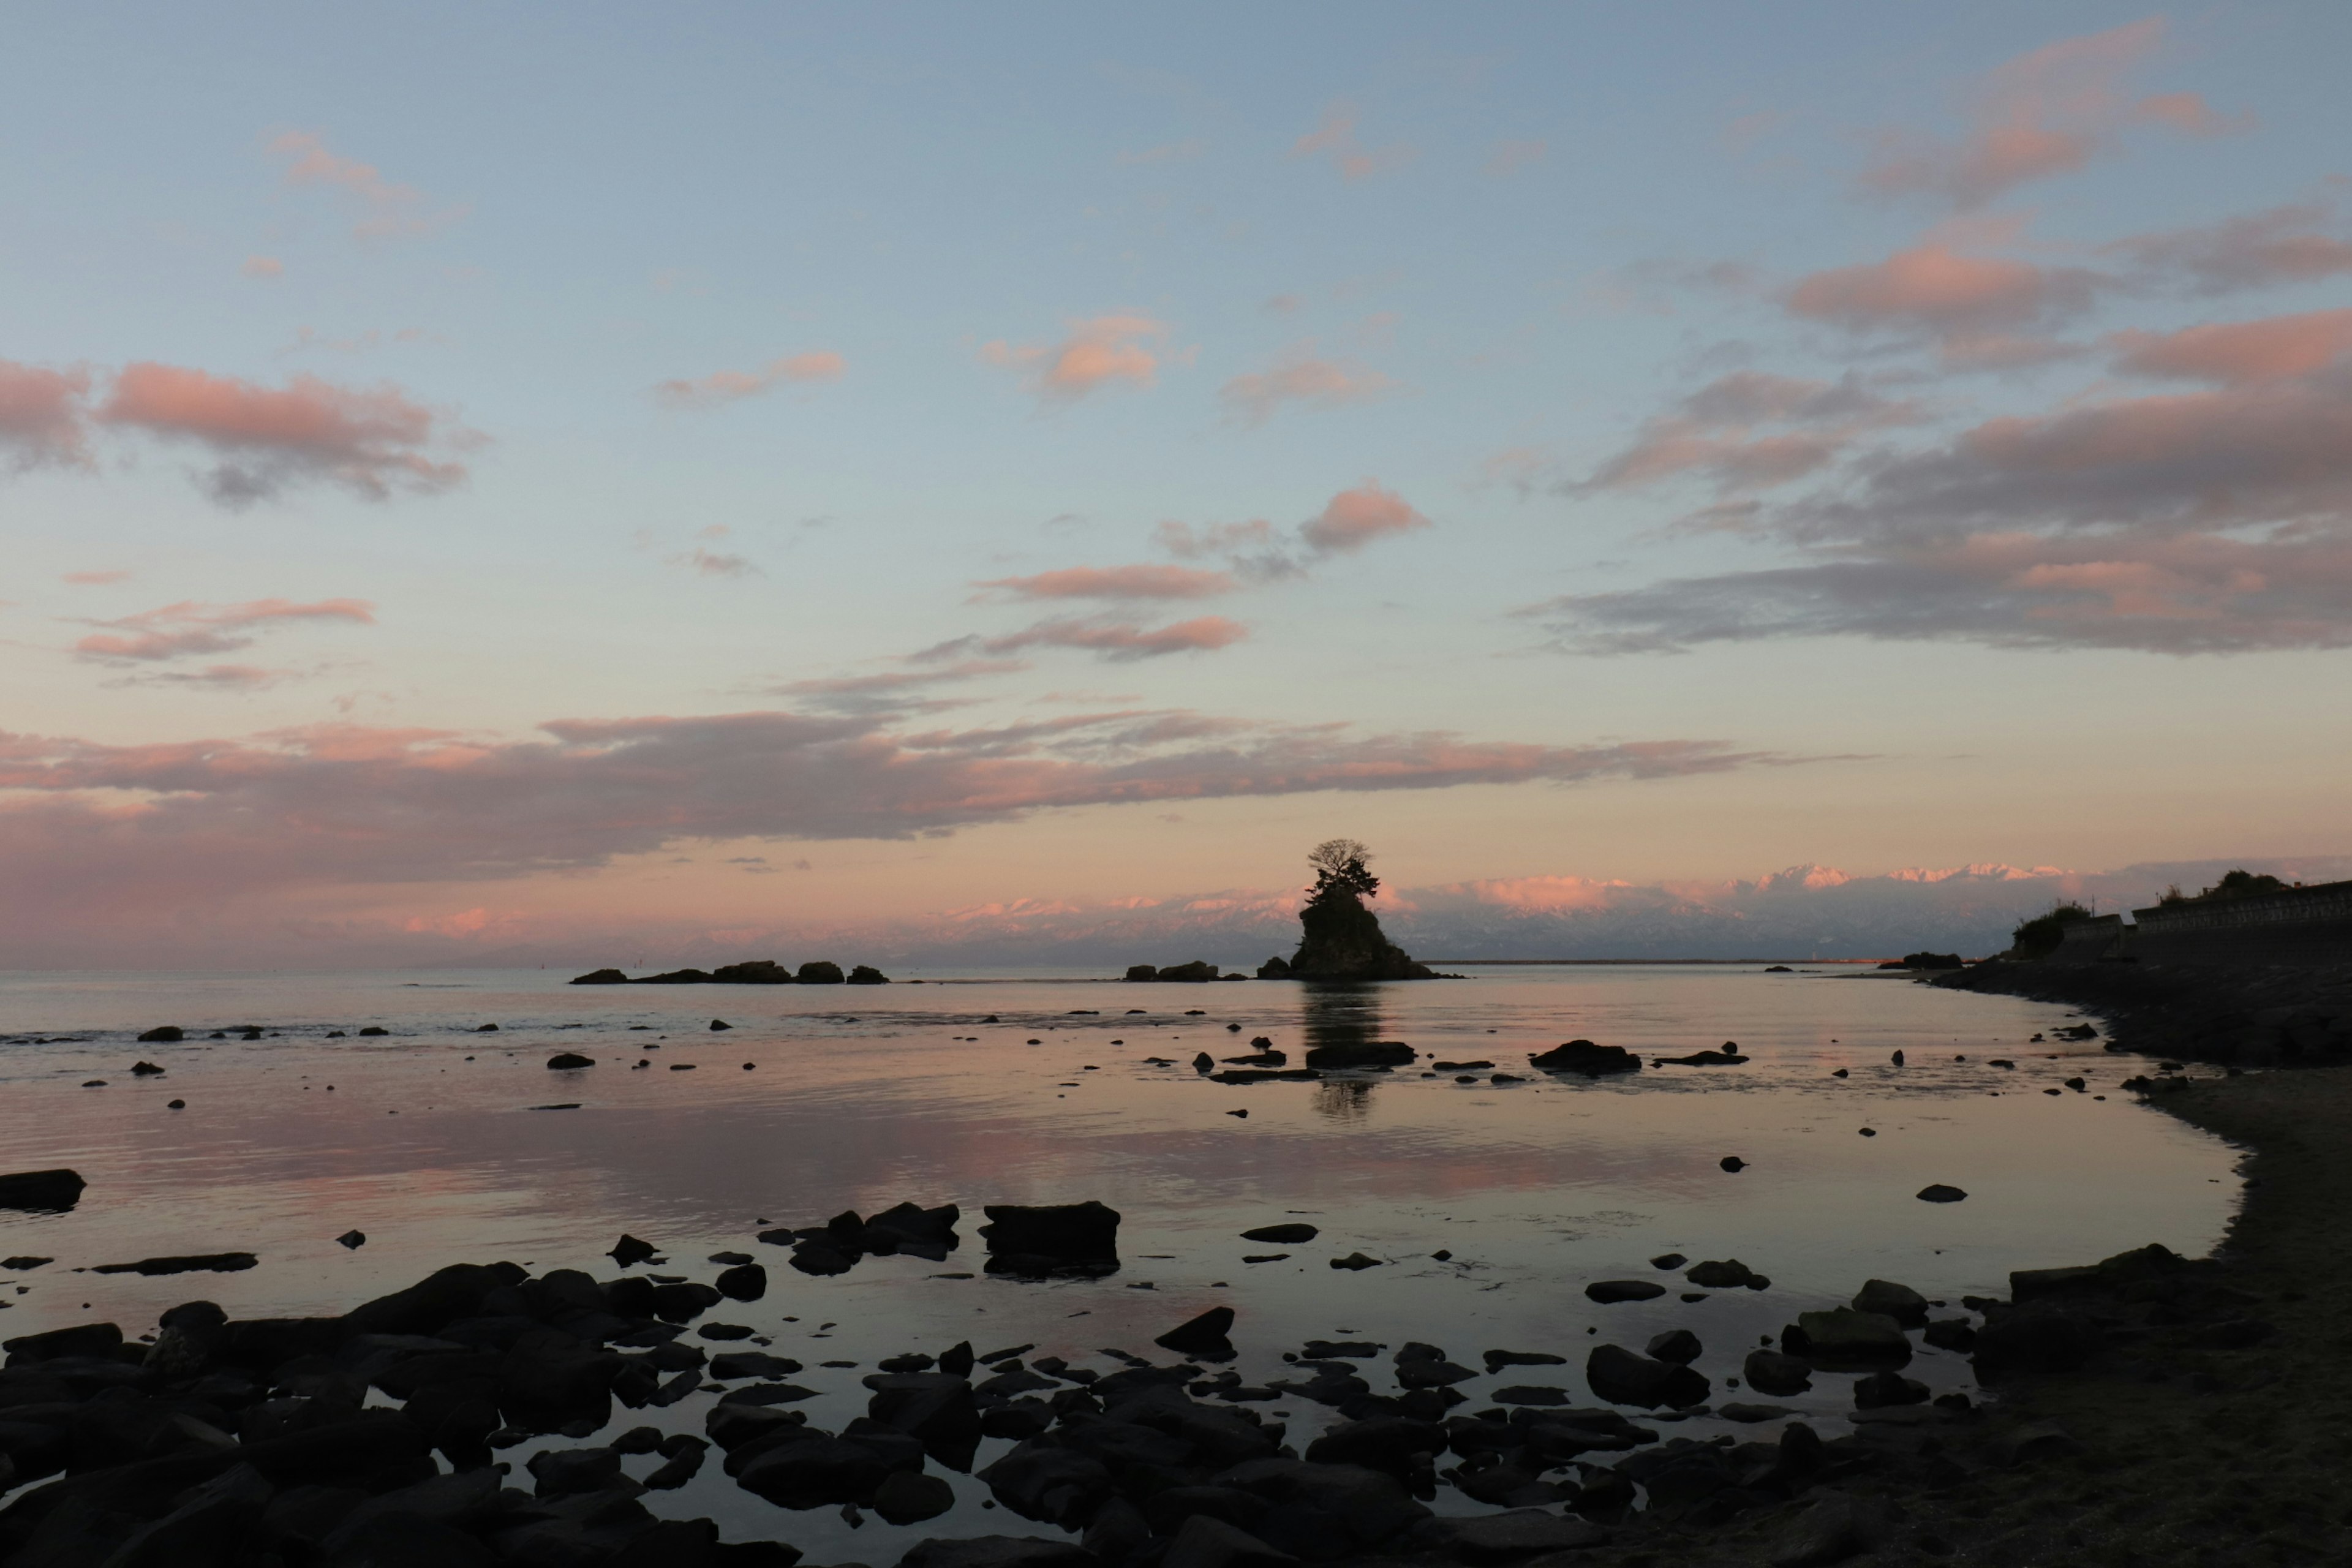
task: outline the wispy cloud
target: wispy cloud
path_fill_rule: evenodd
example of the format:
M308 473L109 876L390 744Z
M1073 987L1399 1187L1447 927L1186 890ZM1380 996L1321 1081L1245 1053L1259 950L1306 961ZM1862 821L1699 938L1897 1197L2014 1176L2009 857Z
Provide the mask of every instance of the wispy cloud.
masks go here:
M2023 184L2081 169L2124 129L2134 124L2162 124L2182 133L2204 136L2242 129L2251 121L2214 113L2195 93L2180 92L2136 98L2126 89L2126 78L2162 46L2167 26L2162 17L2151 17L2101 33L2059 40L2011 60L1993 71L1976 91L1969 132L1955 143L1900 132L1886 133L1859 181L1865 190L1882 195L1927 195L1961 208L1977 207Z
M1156 627L1099 616L1052 618L1014 632L995 636L970 635L941 643L913 656L919 661L940 661L978 654L994 658L1040 647L1061 647L1089 652L1108 662L1129 662L1181 653L1214 651L1247 638L1247 627L1226 617L1207 616Z
M1025 599L1061 599L1164 600L1211 597L1233 591L1238 584L1233 574L1150 563L1103 567L1071 567L1027 575L980 581L974 586Z
M375 166L332 153L316 132L289 131L271 140L267 151L289 161L283 177L288 184L326 186L342 191L360 205L362 214L352 231L359 238L370 240L418 236L439 228L463 216L461 208L429 213L424 194L414 186L387 180Z
M780 384L803 384L838 381L845 372L846 363L841 354L829 351L814 351L777 358L756 371L719 370L695 380L675 379L658 383L652 392L656 401L667 407L684 411L713 408L768 392Z
M84 400L91 382L88 370L79 367L58 370L0 361L0 457L9 468L20 471L42 466L87 467L90 461L86 441Z
M1263 425L1286 405L1328 410L1376 401L1400 391L1403 384L1381 373L1348 360L1321 357L1312 342L1295 345L1265 371L1244 374L1228 380L1218 391L1228 423L1250 429Z
M1826 466L1864 433L1923 416L1916 404L1883 396L1853 374L1834 383L1741 370L1718 378L1678 402L1671 410L1646 422L1633 443L1604 462L1573 491L1632 488L1693 473L1708 479L1723 492L1783 484Z
M1073 403L1115 383L1145 388L1152 384L1160 360L1156 347L1169 336L1169 327L1148 314L1128 311L1068 321L1066 337L1053 345L1013 345L1000 340L984 344L980 353L985 363L1019 371L1027 387L1045 404Z
M270 597L230 605L184 601L116 619L83 623L102 628L78 640L73 651L82 658L114 665L163 661L195 656L228 653L247 647L263 632L305 623L331 622L374 625L373 605L367 601L345 597L305 603Z
M2192 293L2213 296L2247 289L2315 281L2352 272L2352 244L2328 230L2340 226L2334 207L2326 203L2295 203L2231 217L2211 225L2137 235L2102 247L2103 252L2126 258L2149 285L2183 282Z
M1411 163L1417 154L1412 147L1399 142L1375 150L1366 147L1358 136L1359 113L1353 105L1339 101L1327 108L1317 128L1296 141L1287 155L1294 160L1315 158L1328 160L1344 180L1356 181L1395 171Z

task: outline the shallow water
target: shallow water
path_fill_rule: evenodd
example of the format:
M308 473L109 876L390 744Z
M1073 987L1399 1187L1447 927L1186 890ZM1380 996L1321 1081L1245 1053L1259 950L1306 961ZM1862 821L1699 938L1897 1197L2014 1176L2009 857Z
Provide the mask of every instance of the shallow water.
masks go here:
M2228 1148L2115 1090L2148 1063L2088 1043L2027 1045L2070 1017L2050 1005L1937 990L1872 972L1596 966L1476 971L1468 982L1319 989L1283 982L1171 986L1003 978L870 988L569 987L558 973L0 976L0 1170L72 1165L91 1184L77 1209L58 1216L0 1214L0 1255L53 1255L55 1264L5 1277L8 1335L104 1318L140 1332L168 1305L203 1295L240 1316L336 1312L460 1258L614 1272L604 1253L624 1229L665 1247L668 1272L709 1279L711 1251L754 1252L771 1270L767 1298L713 1310L805 1363L811 1421L834 1430L865 1407L857 1378L897 1351L1027 1344L1108 1372L1099 1346L1152 1353L1151 1337L1215 1303L1234 1306L1244 1380L1262 1384L1310 1335L1435 1342L1468 1366L1488 1347L1561 1352L1572 1365L1512 1369L1461 1385L1475 1411L1497 1384L1556 1383L1584 1405L1583 1351L1691 1327L1722 1404L1745 1351L1802 1311L1843 1302L1870 1276L1900 1280L1958 1310L1963 1294L2004 1295L2010 1269L2083 1262L2151 1241L2200 1255L2218 1239L2238 1193ZM683 1490L645 1499L664 1516L712 1515L732 1539L780 1536L824 1560L889 1561L921 1536L1046 1528L978 1509L986 1489L961 1476L957 1512L906 1530L772 1509L712 1465ZM982 1276L981 1205L1094 1199L1122 1211L1120 1272L1102 1280L1024 1284ZM809 1279L751 1232L905 1201L962 1205L964 1246L945 1263L869 1258L847 1276ZM1292 1054L1324 1039L1403 1039L1423 1053L1418 1067L1307 1083L1210 1084L1186 1065L1197 1050L1236 1056L1259 1034ZM1747 1066L1660 1068L1594 1082L1530 1072L1527 1055L1576 1037L1675 1056L1737 1039ZM1645 1261L1665 1252L1747 1261L1773 1285L1681 1302L1685 1283ZM249 1272L152 1279L70 1273L97 1263L234 1248L260 1255ZM1812 1393L1780 1401L1833 1433L1852 1406L1849 1377L1817 1375ZM1652 1303L1594 1306L1581 1288L1603 1279L1658 1279L1671 1293ZM1487 1059L1532 1081L1503 1086L1423 1075L1430 1059ZM1240 1241L1239 1231L1296 1216L1321 1227L1316 1242L1286 1249ZM1938 1390L1971 1386L1963 1360L1923 1346L1908 1372ZM698 1432L713 1394L620 1420ZM1295 1397L1276 1403L1300 1448L1332 1413ZM182 1045L135 1045L135 1033L164 1022L190 1031ZM1967 1202L1935 1206L1913 1196L1930 1182L1965 1188ZM1774 1436L1699 1415L1671 1431ZM598 1058L594 1068L550 1071L555 1048ZM271 1032L256 1042L202 1034L251 1022ZM1360 1273L1328 1267L1358 1249L1384 1262ZM1360 1365L1377 1393L1390 1387L1384 1358ZM1479 1510L1442 1487L1440 1510ZM2043 1093L2081 1074L2090 1092Z

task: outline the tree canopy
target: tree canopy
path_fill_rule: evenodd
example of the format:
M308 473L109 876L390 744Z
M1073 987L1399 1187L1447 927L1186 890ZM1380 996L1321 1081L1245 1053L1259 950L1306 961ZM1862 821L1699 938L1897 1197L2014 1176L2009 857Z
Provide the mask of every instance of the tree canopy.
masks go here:
M1381 882L1367 868L1372 852L1360 841L1343 837L1327 840L1311 850L1307 859L1317 871L1317 879L1309 900L1320 904L1343 896L1360 900L1376 894Z

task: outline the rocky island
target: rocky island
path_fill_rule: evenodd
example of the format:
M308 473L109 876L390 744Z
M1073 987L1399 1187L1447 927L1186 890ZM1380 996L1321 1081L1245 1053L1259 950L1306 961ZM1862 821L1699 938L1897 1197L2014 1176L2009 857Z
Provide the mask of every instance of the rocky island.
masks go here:
M1357 839L1335 838L1318 846L1307 857L1318 876L1299 916L1303 929L1301 943L1291 958L1271 957L1256 971L1256 978L1344 981L1418 980L1449 978L1416 962L1386 937L1376 916L1363 902L1377 893L1380 879L1368 869L1372 852ZM1216 966L1197 960L1186 964L1157 969L1148 964L1130 966L1127 980L1196 982L1244 978L1237 973L1220 974Z

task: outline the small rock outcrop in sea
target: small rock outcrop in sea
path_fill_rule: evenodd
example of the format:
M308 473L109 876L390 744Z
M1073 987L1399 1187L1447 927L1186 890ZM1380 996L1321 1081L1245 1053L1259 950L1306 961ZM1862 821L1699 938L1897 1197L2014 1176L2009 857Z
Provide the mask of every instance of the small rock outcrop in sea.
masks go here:
M1286 965L1289 978L1366 981L1438 978L1434 972L1417 963L1386 938L1376 917L1362 901L1377 892L1380 880L1368 870L1369 849L1351 839L1332 839L1318 847L1308 857L1318 872L1316 883L1300 915L1303 930L1302 943Z
M1195 960L1186 963L1157 968L1149 964L1131 965L1128 970L1125 978L1131 983L1157 982L1187 983L1202 983L1219 980L1221 976L1218 966L1202 960Z
M726 964L709 972L688 967L633 979L618 968L601 968L572 979L571 984L888 984L888 977L874 966L858 964L845 977L839 964L823 960L802 964L797 972L774 960L755 960Z

